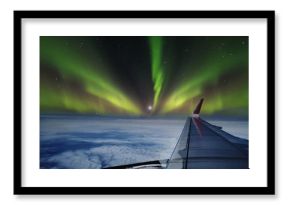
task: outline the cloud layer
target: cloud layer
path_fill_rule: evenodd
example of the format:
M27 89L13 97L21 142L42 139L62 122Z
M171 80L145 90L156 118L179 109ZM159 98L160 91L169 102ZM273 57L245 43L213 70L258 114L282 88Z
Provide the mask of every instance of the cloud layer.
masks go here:
M51 116L41 118L41 141L40 168L98 168L126 164L153 160L168 159L174 147L183 128L185 120L147 119L114 119L90 117L75 117L77 118Z
M50 115L41 117L40 150L40 168L80 169L95 168L100 168L141 162L155 160L167 159L169 158L182 131L186 119L128 119L88 116L56 116ZM238 132L247 135L247 123L243 124L237 122L240 126ZM233 128L238 126L234 123L228 124Z

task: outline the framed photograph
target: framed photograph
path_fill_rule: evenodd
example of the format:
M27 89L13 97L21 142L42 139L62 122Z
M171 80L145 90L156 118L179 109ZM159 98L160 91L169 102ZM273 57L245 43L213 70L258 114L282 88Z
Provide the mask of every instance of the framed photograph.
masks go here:
M14 194L185 194L275 194L275 92L274 34L275 16L274 11L14 11Z

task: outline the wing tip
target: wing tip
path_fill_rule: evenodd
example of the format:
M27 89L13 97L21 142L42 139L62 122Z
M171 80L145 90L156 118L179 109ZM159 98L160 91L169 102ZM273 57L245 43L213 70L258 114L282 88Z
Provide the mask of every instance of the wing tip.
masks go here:
M199 116L200 110L201 112L202 103L203 105L204 98L201 98L199 102L196 106L193 112L193 116Z

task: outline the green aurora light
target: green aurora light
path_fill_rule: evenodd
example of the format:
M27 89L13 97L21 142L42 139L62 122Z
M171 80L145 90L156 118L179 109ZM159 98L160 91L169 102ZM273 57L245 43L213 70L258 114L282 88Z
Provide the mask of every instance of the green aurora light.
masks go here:
M105 113L105 106L118 108L114 112L136 114L141 114L140 108L121 90L119 86L115 85L114 82L105 71L106 65L97 60L97 56L94 56L94 59L89 57L89 53L81 53L73 48L67 46L58 39L47 37L41 37L41 45L40 49L41 55L41 62L47 63L57 68L61 75L70 78L75 79L81 83L83 87L83 92L96 97L93 103L93 100L80 99L71 92L68 92L65 88L60 91L56 90L53 91L46 88L45 84L41 84L41 108L46 109L51 105L52 109L57 103L62 102L57 106L62 106L66 109L79 112L90 112L94 111L98 113ZM98 51L90 51L96 55Z
M159 99L164 81L164 72L165 72L161 62L162 62L162 37L158 36L153 36L149 37L150 44L151 58L152 62L151 65L152 75L152 79L154 84L153 89L154 87L154 94L153 109L156 109L156 107L158 104Z
M247 58L246 53L242 53L227 59L213 56L209 57L207 62L203 65L201 70L186 74L187 77L177 86L175 90L171 93L163 106L162 113L167 113L178 108L183 106L187 101L202 95L205 87L211 84L214 87L221 76L225 73L229 71L237 64L242 68L247 67ZM204 111L208 113L212 113L219 110L224 107L223 104L228 101L228 98L221 97L219 94L214 94L215 97L211 97L212 100L207 99L207 104L206 102L205 107L209 108ZM248 92L244 92L248 88L240 89L239 85L237 86L229 85L235 87L232 91L233 94L240 93L240 97L236 98L236 100L232 98L231 101L234 106L234 104L241 105L239 104L248 105ZM222 54L223 57L228 54ZM242 101L242 103L236 103ZM228 92L226 95L229 96Z
M40 37L40 106L41 112L66 112L129 115L147 115L190 114L195 104L202 96L206 99L202 112L208 114L221 113L241 115L247 115L248 111L248 37L162 37L158 36L142 37L97 37L48 37ZM152 112L146 109L152 101Z

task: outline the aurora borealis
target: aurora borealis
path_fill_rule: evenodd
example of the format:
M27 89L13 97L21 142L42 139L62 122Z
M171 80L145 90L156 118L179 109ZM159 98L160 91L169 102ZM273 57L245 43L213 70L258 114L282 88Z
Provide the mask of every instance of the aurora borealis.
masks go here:
M40 109L42 113L93 113L105 115L135 115L139 116L158 115L189 115L199 98L204 97L205 101L202 112L206 114L224 113L231 115L247 115L248 111L248 36L242 36L138 36L77 36L40 36Z

